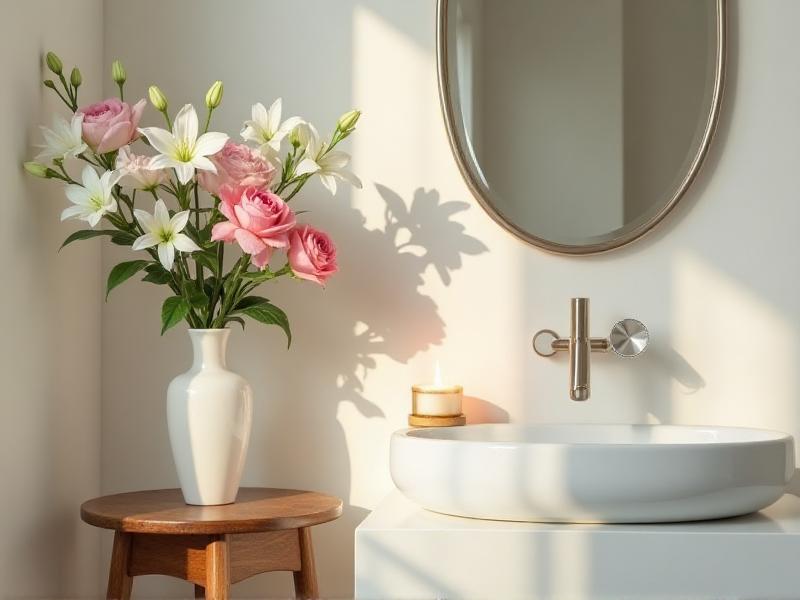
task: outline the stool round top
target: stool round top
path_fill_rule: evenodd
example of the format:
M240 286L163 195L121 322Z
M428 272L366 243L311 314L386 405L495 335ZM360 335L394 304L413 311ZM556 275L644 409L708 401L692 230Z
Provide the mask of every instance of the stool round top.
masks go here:
M342 514L342 502L339 498L314 492L288 489L260 488L240 488L236 502L232 504L209 506L197 506L185 504L181 491L177 489L149 490L104 496L87 501L81 507L81 518L87 523L98 527L133 533L202 534L249 533L290 529L312 526L336 519Z

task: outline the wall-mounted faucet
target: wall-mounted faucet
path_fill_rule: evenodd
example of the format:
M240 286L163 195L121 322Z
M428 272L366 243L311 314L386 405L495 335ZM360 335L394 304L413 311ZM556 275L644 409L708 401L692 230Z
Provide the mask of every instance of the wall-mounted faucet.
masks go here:
M649 332L641 322L635 319L625 319L615 324L608 338L592 338L589 334L589 298L572 298L571 303L571 325L569 338L561 338L554 330L546 329L538 331L533 338L533 349L540 356L549 357L560 351L569 351L569 393L571 400L584 401L590 397L590 352L606 352L612 348L617 355L624 357L635 357L644 351L649 341ZM549 345L545 339L549 337Z

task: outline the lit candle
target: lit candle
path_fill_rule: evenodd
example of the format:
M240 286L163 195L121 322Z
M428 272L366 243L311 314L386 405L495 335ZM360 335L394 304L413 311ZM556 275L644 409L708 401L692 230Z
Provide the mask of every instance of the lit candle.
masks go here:
M437 361L434 380L432 384L412 386L412 414L418 416L452 417L462 415L462 402L463 388L459 385L447 385L443 384L439 365Z

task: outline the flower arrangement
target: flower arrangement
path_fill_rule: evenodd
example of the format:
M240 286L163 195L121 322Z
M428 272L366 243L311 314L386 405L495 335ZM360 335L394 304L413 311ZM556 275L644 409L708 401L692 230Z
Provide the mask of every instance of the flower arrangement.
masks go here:
M223 82L214 82L205 97L206 113L202 131L195 107L186 103L172 118L165 94L155 85L149 88L150 103L163 116L166 128L139 126L147 103L143 98L131 106L124 99L125 70L118 60L112 64L112 77L119 90L119 97L79 107L78 92L83 79L78 68L73 68L67 80L60 57L49 51L45 65L58 79L43 81L73 113L69 120L57 116L51 128L42 127L44 144L35 161L25 163L24 168L32 175L63 182L70 205L62 213L62 219L79 219L90 227L71 234L63 244L103 236L144 256L115 265L108 276L106 296L125 281L143 272L143 281L168 287L171 292L161 309L162 333L184 320L194 329L224 328L233 321L244 327L244 317L283 328L291 344L291 332L285 312L254 291L260 284L286 275L323 285L337 271L336 248L326 233L301 222L289 204L311 177L318 176L325 187L335 195L338 179L360 188L360 180L348 170L349 154L334 148L354 131L361 112L352 109L339 119L330 139L323 139L312 124L296 116L283 120L280 97L268 108L257 102L240 133L244 143L236 143L224 133L209 131L212 115L223 99ZM240 253L234 260L224 258L227 244L236 244ZM153 151L148 154L134 153L131 146L138 140ZM286 257L284 264L274 270L270 265L276 251ZM78 182L68 170L75 162L84 163Z

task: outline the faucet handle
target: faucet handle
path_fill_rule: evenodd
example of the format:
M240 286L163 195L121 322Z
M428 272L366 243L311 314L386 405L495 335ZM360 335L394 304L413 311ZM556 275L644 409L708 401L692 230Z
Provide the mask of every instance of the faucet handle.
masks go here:
M566 342L566 348L560 348L558 342L562 341L559 335L554 331L550 329L544 329L537 332L532 339L532 346L535 353L542 357L552 357L559 350L568 348L569 340L562 340Z
M628 358L637 356L644 352L649 342L649 333L647 328L641 321L630 318L626 318L616 323L613 327L609 336L609 341L611 347L617 355Z

